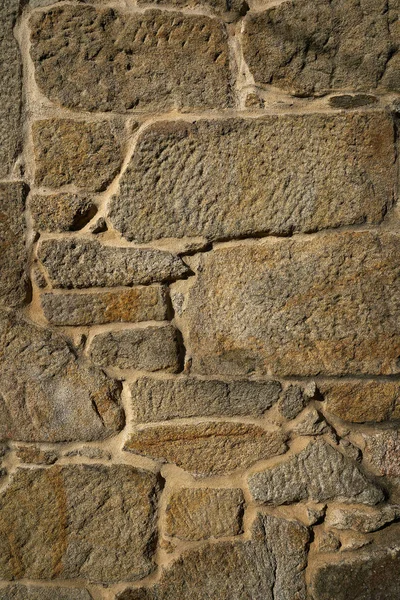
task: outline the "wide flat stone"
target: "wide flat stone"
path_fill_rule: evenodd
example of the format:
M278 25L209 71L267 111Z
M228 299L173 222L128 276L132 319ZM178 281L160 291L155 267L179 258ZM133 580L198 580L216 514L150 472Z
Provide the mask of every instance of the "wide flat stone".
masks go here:
M4 579L70 579L79 578L97 582L115 582L121 580L136 580L148 575L155 567L153 559L156 518L155 509L159 487L156 475L125 465L104 466L100 465L74 465L44 469L18 469L0 496L0 577Z
M110 203L110 217L114 225L127 239L143 242L161 238L180 238L186 236L203 236L211 240L271 233L279 235L302 231L312 231L359 223L379 223L393 202L396 178L393 122L387 114L380 112L367 113L287 115L270 116L256 119L199 120L195 122L159 122L145 129L140 136L129 166L121 178L119 192Z
M166 111L174 109L193 109L224 108L230 105L229 70L227 37L221 23L209 17L157 11L147 11L141 14L131 14L116 9L66 5L34 14L31 19L31 54L35 67L35 77L41 91L55 103L76 110L125 112L132 109L144 111ZM85 52L80 51L85 43Z
M82 589L64 588L56 586L46 587L42 587L30 585L11 585L3 589L0 588L0 596L2 600L92 600L91 596L87 590Z
M32 195L29 202L29 207L36 231L54 232L75 231L81 229L93 218L97 211L96 206L90 198L84 195L73 194L69 193L59 193L61 194L41 195Z
M185 294L177 313L181 313L177 320L184 337L188 356L192 359L193 373L246 375L250 373L280 376L347 375L356 374L395 374L400 372L400 282L397 257L400 251L400 236L389 232L356 231L287 239L272 239L223 245L199 256L197 277L175 285L173 295Z

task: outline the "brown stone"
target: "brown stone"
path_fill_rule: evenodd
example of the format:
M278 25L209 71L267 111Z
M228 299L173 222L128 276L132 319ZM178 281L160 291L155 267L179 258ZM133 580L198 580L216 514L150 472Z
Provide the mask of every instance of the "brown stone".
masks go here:
M155 567L152 557L156 532L155 504L159 487L156 475L125 465L104 466L100 465L74 465L44 469L20 469L14 474L10 483L0 496L0 577L4 579L68 579L79 578L97 582L115 582L121 580L136 580L148 575Z
M183 540L195 541L215 537L235 536L242 533L242 522L244 499L242 490L236 489L217 489L205 488L195 489L185 488L171 494L166 510L166 535L177 537Z
M135 322L167 319L167 307L164 289L160 286L154 286L145 286L93 293L80 293L76 292L65 294L43 293L40 298L45 317L51 324L64 326L68 325L73 326L109 323L116 322Z
M130 14L111 9L67 5L34 14L31 19L32 35L31 55L35 65L35 77L40 88L53 102L77 110L125 112L132 109L144 111L166 111L174 109L191 109L224 108L230 105L228 46L223 26L217 20L202 16L156 11L147 11L141 14ZM80 51L85 44L85 52Z
M226 473L246 468L259 460L282 454L286 450L285 435L277 431L268 431L256 425L242 423L224 422L202 422L197 424L172 424L136 429L130 436L124 447L128 451L151 458L176 464L185 470L201 475Z
M0 596L2 600L92 600L92 598L88 591L83 589L65 588L53 586L49 587L41 587L34 585L11 585L3 589L0 588Z
M231 21L245 14L248 8L245 0L164 0L154 0L154 4L161 7L166 6L172 6L178 9L185 8L193 9L194 8L208 8L212 10L217 14L224 16L227 21ZM138 5L146 5L149 3L145 0L138 0Z
M367 462L371 464L378 474L396 477L400 477L400 432L397 430L394 431L390 430L372 434L364 434L365 445L364 456Z
M33 122L32 130L36 164L35 179L36 185L56 188L66 185L72 185L90 191L103 191L117 174L122 164L122 153L120 145L114 135L110 122L84 122L67 119L50 119Z
M221 246L199 258L197 277L174 287L174 294L180 291L186 294L178 323L183 335L188 354L192 360L193 373L246 375L250 373L280 376L295 376L369 374L400 374L400 283L397 257L400 252L400 236L389 232L356 231L289 239L272 239Z
M211 240L267 234L286 234L302 231L306 232L359 223L379 223L393 202L396 177L393 121L386 113L370 112L365 114L347 113L331 115L321 114L269 116L257 119L199 120L195 122L159 122L145 129L140 136L129 166L121 178L119 192L111 202L109 215L114 225L127 239L142 242L169 237L203 236Z
M54 464L57 460L58 456L56 452L49 450L44 450L37 446L17 446L16 454L20 461L27 464L48 465Z
M33 220L35 229L40 231L51 232L75 231L81 229L93 218L97 211L96 207L89 197L67 193L44 195L34 195L30 198L29 207Z

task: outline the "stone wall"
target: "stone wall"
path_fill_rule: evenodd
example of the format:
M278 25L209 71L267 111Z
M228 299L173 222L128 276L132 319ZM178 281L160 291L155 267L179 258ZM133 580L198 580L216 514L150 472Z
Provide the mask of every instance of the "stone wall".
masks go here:
M0 0L1 96L0 117L0 600L398 600L400 596L400 217L396 204L398 189L398 117L400 110L400 4L398 0L127 0L125 0Z

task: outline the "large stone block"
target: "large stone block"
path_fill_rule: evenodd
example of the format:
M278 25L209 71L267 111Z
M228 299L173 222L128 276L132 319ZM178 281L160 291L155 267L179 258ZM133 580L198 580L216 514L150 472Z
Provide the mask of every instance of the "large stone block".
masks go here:
M398 0L377 0L365 2L354 0L293 0L249 16L246 21L243 38L243 46L245 59L256 82L282 88L296 95L320 94L334 90L366 91L371 90L400 91L400 57L399 53L400 13Z
M359 374L395 374L400 372L400 283L397 257L400 251L400 236L389 232L376 233L360 231L290 239L270 239L259 242L245 242L222 246L200 256L197 276L185 285L178 283L173 294L178 295L179 290L186 293L178 324L183 333L188 354L193 360L193 372L244 375L250 373L273 374L277 376L299 376Z
M95 111L114 111L123 112L133 109L144 111L166 111L174 109L191 109L224 108L230 105L228 52L227 39L222 23L208 17L157 11L147 11L141 14L134 14L111 9L65 5L34 14L31 19L32 35L32 57L35 64L35 77L40 88L52 101L72 109Z
M44 587L28 585L11 585L3 589L0 588L0 596L1 600L92 600L92 597L86 589L63 588L54 586Z
M4 579L69 579L78 578L102 582L139 579L149 574L154 568L153 555L156 532L156 519L155 508L159 486L156 475L125 465L104 466L100 465L76 465L44 469L20 469L14 474L10 483L0 496L0 576Z
M363 114L352 113L331 115L321 114L271 116L258 119L201 120L194 123L181 122L157 123L146 129L140 136L130 164L120 180L120 190L110 204L110 217L115 227L128 239L144 242L160 238L192 236L203 236L211 240L248 236L264 233L283 234L302 231L311 231L358 223L379 223L393 202L396 178L393 122L386 113L372 112Z

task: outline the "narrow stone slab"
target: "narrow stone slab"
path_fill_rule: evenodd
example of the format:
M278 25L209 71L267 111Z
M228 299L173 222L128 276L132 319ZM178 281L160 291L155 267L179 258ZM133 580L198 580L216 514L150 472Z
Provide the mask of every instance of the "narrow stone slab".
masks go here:
M393 233L359 231L325 235L225 245L201 256L197 276L186 284L176 284L174 293L186 293L178 321L193 367L192 373L247 375L251 373L279 376L298 376L360 374L395 374L400 372L400 283L397 257L400 253L400 236Z
M260 416L278 400L281 389L280 383L276 381L237 381L203 380L191 378L152 379L144 376L131 385L132 403L134 420L138 423L161 421L177 418L183 418L199 416Z
M134 14L111 9L67 5L34 14L31 19L32 45L31 55L35 65L35 78L42 92L58 104L77 110L125 112L132 109L144 111L168 111L174 109L224 108L230 105L229 68L227 37L221 23L208 17L157 11L147 11L141 14ZM80 52L84 43L86 52Z
M157 250L106 246L95 240L69 239L57 240L43 240L39 246L38 255L48 272L52 285L57 288L81 288L126 286L148 284L153 282L172 281L185 275L190 271L180 258L168 252Z
M45 316L51 324L63 326L95 325L116 322L135 322L167 319L167 307L164 289L160 286L138 286L128 289L123 289L93 293L79 293L75 292L66 294L43 293L40 297L41 303Z
M86 600L92 600L92 597L87 590L70 588L54 587L55 586L48 587L18 585L11 585L4 589L0 589L0 597L4 600Z
M44 469L20 469L13 475L10 483L0 496L0 577L4 579L68 579L79 578L101 583L140 579L156 568L153 561L154 541L157 527L155 509L159 487L156 475L125 465L104 466L100 465L74 465Z
M40 231L51 232L75 231L81 229L93 218L97 211L97 209L91 198L83 195L66 193L43 195L32 195L29 202L29 208L34 224L34 228Z
M111 202L110 217L114 225L127 239L143 242L161 238L192 236L203 236L211 240L250 236L263 233L284 234L301 231L313 231L358 223L379 223L393 202L396 177L393 121L386 113L378 113L324 115L320 114L271 116L260 119L235 119L211 121L157 123L142 132L130 163L121 179L119 193Z
M373 532L392 522L400 516L400 506L384 506L380 508L357 508L353 507L345 508L335 508L329 507L326 514L325 523L330 527L343 530L352 530L367 533Z

